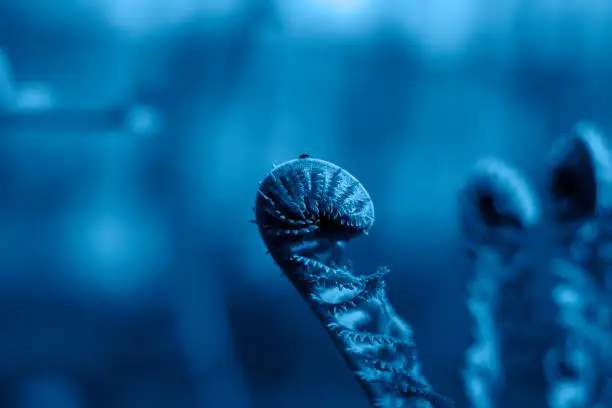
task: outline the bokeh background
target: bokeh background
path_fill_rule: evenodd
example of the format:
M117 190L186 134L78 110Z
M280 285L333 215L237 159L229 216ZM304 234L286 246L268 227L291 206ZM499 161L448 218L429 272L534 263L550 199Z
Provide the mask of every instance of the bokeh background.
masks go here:
M0 407L13 408L303 408L367 407L365 399L321 327L268 256L251 219L257 183L277 164L305 153L343 165L363 182L375 201L378 216L372 234L349 245L348 256L363 273L381 265L390 266L389 295L399 313L413 325L426 376L439 392L452 396L460 408L466 405L460 372L470 335L471 322L465 307L467 263L458 231L455 193L473 163L482 156L497 156L524 170L539 189L544 187L547 151L553 139L567 132L577 120L588 119L609 130L612 82L612 2L605 0L438 0L432 1L378 0L0 0L0 8L0 363Z

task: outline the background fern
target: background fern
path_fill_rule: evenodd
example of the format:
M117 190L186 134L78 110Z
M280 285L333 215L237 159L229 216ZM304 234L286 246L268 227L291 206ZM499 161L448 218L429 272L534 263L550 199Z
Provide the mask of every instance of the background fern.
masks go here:
M550 171L550 195L553 203L554 219L557 233L558 259L552 264L552 270L558 281L552 293L559 310L558 321L565 331L565 340L552 356L548 363L554 385L550 399L550 407L603 407L611 404L609 389L612 355L612 318L611 314L612 300L610 293L608 263L606 252L609 218L609 190L611 181L612 159L608 146L609 142L597 127L589 123L583 122L576 125L568 136L558 140L552 149Z
M481 159L459 193L460 220L466 249L473 262L473 274L468 290L467 307L473 317L473 330L474 344L467 350L463 375L470 406L477 408L515 407L525 400L537 401L542 407L545 403L540 390L545 386L541 360L548 345L550 323L540 317L534 297L534 275L541 271L534 270L526 253L526 238L540 218L540 201L532 187L519 172L497 159Z

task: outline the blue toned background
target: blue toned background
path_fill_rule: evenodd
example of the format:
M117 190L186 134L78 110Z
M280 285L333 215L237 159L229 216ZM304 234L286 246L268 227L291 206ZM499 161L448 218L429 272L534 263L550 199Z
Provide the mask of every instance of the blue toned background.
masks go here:
M350 244L347 255L361 272L373 271L377 265L389 265L389 295L397 310L414 326L426 375L439 392L453 396L460 408L466 405L460 373L472 326L464 305L468 268L458 235L455 192L472 164L483 155L495 155L523 169L539 189L543 189L546 153L552 140L580 119L589 119L610 130L612 63L612 2L600 0L554 2L542 0L439 0L427 2L363 0L1 0L0 9L0 407L14 408L310 408L367 407L366 400L325 333L269 257L251 220L257 184L276 164L305 153L340 164L359 178L374 198L378 217L371 234Z

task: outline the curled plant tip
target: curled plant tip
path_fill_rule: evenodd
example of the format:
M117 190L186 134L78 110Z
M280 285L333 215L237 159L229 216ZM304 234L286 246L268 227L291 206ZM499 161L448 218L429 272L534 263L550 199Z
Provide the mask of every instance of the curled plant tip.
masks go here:
M559 139L552 147L549 168L549 191L554 207L554 217L560 221L575 221L595 216L597 212L608 211L612 208L612 154L607 141L600 130L594 125L587 122L581 122L574 127L570 135Z
M602 287L606 285L606 280L612 278L610 271L612 220L610 212L612 208L612 151L607 138L592 124L584 122L576 125L569 136L560 139L553 145L549 173L549 197L555 210L553 219L559 238L557 244L568 255L572 262L579 264Z
M495 248L505 244L510 244L515 238L515 233L531 227L539 221L540 215L540 208L537 196L527 181L518 171L499 160L494 158L487 158L478 161L459 194L459 215L463 235L469 245L480 247L490 247Z
M357 179L345 170L329 162L307 157L303 157L278 166L261 182L256 201L256 220L262 237L270 252L277 261L287 259L296 254L312 255L329 253L343 243L368 231L374 223L374 208L373 203L367 191Z
M325 328L373 406L382 408L403 407L415 408L428 407L453 407L452 401L435 392L422 375L410 327L396 315L386 296L384 276L388 271L383 268L370 275L356 275L348 265L342 263L342 250L346 242L367 233L374 223L374 205L365 187L347 171L331 163L306 156L302 156L275 167L260 185L255 206L257 226L270 254Z
M534 368L541 365L541 357L547 349L540 339L546 337L544 325L537 321L533 312L534 303L530 301L529 296L534 287L532 269L521 255L524 247L524 233L538 222L540 213L539 200L525 179L519 172L498 160L490 158L479 161L459 194L459 208L464 242L472 262L472 278L468 286L469 296L466 304L474 323L472 346L467 350L463 375L467 395L472 408L501 408L518 406L527 393L537 395L538 384L534 382ZM544 385L544 373L537 378Z

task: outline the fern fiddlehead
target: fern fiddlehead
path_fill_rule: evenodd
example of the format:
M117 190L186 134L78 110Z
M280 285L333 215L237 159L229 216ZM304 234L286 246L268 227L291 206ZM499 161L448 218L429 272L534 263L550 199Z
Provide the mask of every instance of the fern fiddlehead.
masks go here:
M271 256L323 325L367 396L372 406L381 408L418 407L451 407L452 402L433 390L421 373L411 329L394 311L385 294L384 276L388 271L383 268L368 276L357 275L348 265L342 263L342 250L345 243L368 232L374 221L374 206L368 192L360 182L344 169L328 162L304 156L276 167L260 184L255 206L256 222L263 240Z
M514 169L496 159L481 159L459 193L460 220L464 243L472 261L473 279L469 287L468 309L474 320L474 344L467 352L463 376L470 405L475 408L491 408L514 407L537 394L537 374L533 377L534 367L539 367L545 349L540 338L543 328L533 312L533 305L528 299L532 285L533 272L522 253L525 233L539 220L539 204L535 194L524 178ZM526 393L532 393L527 399Z
M551 352L548 362L551 383L550 398L552 408L608 407L612 404L612 302L609 284L611 276L612 211L612 154L602 133L594 125L584 122L576 125L569 136L561 138L553 145L549 172L550 180L549 191L553 212L553 221L558 243L559 255L552 265L552 271L557 281L552 294L558 309L558 322L564 332L564 343Z

